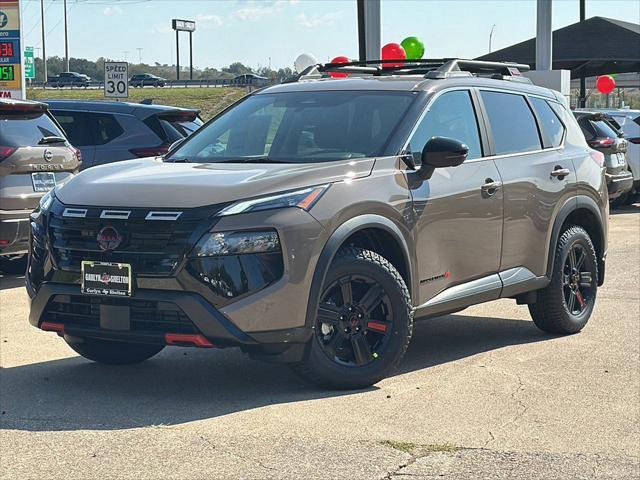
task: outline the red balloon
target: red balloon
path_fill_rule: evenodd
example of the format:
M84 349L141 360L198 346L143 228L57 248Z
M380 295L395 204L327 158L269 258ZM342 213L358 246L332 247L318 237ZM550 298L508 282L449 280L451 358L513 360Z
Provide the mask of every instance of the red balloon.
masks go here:
M596 83L596 86L599 92L603 94L609 94L615 89L616 85L615 80L612 76L608 75L598 76Z
M382 60L406 60L407 57L404 48L400 45L396 43L387 43L382 49ZM402 67L404 64L404 62L395 62L391 63L382 63L383 68L398 67Z
M350 59L348 57L344 56L337 56L329 63L336 64L349 63ZM334 78L345 78L349 76L349 74L348 73L336 72L329 72L329 75Z

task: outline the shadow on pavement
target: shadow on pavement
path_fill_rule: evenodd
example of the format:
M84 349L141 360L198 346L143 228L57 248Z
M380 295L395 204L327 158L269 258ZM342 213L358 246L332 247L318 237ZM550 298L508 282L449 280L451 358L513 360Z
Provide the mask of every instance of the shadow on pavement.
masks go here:
M57 431L87 429L112 430L163 424L169 425L216 417L269 405L327 398L356 393L325 391L301 382L286 365L270 364L251 360L236 349L210 351L206 350L168 348L156 357L139 365L116 367L94 364L80 357L68 358L2 369L0 387L0 428L36 431ZM412 344L400 370L396 375L426 368L502 347L540 341L551 338L536 329L532 322L506 319L452 315L417 323Z
M617 215L635 213L640 213L640 203L635 203L633 204L624 206L610 209L610 215Z
M11 289L15 288L24 287L25 283L25 278L24 274L17 275L13 274L4 274L0 271L0 290Z

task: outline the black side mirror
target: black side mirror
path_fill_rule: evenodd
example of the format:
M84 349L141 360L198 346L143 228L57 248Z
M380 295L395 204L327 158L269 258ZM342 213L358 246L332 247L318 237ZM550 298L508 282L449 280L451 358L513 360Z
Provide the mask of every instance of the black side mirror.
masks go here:
M430 178L436 168L453 167L458 166L466 160L469 150L467 145L457 140L448 137L434 136L428 141L423 150L421 155L422 165L419 171L421 177L424 179Z

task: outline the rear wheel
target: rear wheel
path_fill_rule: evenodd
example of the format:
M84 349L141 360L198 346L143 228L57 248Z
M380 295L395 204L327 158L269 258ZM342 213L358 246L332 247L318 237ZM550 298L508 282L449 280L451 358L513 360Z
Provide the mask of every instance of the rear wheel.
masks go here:
M303 377L323 387L339 389L363 388L378 382L398 366L406 351L412 334L412 310L408 290L401 276L391 263L375 252L354 248L348 248L341 252L332 264L324 284L308 354L302 362L293 365L294 370Z
M67 340L67 344L75 351L82 356L95 362L113 365L122 365L139 363L152 357L161 351L165 345L158 345L140 344L85 338L72 341Z
M592 313L596 299L598 274L596 253L588 233L582 228L578 226L570 226L565 229L560 237L556 248L554 266L551 282L546 288L539 291L536 304L529 304L529 309L534 322L541 330L552 333L571 334L579 332L587 323Z

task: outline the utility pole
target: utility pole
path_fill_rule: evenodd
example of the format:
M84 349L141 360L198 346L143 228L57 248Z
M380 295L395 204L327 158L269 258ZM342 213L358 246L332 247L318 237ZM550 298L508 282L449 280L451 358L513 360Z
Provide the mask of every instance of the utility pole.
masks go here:
M64 27L65 49L65 71L70 71L69 62L68 38L68 32L67 9L67 0L64 0Z
M124 55L124 61L127 62L127 56L129 52L130 51L124 51L122 52Z
M489 35L489 53L493 52L492 51L492 38L496 25L497 24L493 24Z
M143 48L141 47L137 47L136 49L138 50L139 56L139 64L142 64L142 52Z
M44 5L44 0L40 0L41 6L41 20L42 42L42 48L43 56L42 54L43 62L43 87L44 89L47 81L47 68L46 51L45 28Z

